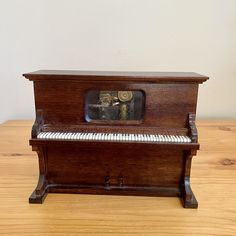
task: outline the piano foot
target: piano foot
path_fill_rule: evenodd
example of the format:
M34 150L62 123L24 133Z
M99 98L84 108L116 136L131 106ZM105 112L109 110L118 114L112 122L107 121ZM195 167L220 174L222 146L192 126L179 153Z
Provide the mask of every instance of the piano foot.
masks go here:
M42 204L46 196L47 196L47 192L43 192L45 193L41 195L37 195L36 192L37 191L34 191L29 198L29 203L38 204Z
M31 195L29 198L29 203L36 203L40 204L43 203L44 200L47 194L47 186L44 175L40 175L39 178L37 186L35 190Z
M189 178L186 178L182 187L182 192L181 190L182 197L181 195L182 204L184 208L190 208L194 209L198 208L198 203L193 192L192 191L191 187L190 186Z

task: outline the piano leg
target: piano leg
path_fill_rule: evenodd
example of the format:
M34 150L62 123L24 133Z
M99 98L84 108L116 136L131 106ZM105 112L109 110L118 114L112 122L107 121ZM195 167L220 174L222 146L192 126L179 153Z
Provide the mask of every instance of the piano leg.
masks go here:
M29 198L29 203L43 203L44 200L47 194L47 181L45 180L46 168L46 162L45 160L46 154L45 150L41 147L39 147L33 146L32 149L37 152L38 156L39 164L39 173L40 173L37 186Z
M43 203L44 200L47 194L47 186L45 180L44 175L40 175L39 177L38 184L36 188L33 192L29 198L29 203Z
M181 196L182 204L184 208L198 208L198 203L192 190L190 186L190 177L191 163L193 155L196 155L196 150L195 150L185 153L185 166L184 171L185 169L183 181L181 185Z

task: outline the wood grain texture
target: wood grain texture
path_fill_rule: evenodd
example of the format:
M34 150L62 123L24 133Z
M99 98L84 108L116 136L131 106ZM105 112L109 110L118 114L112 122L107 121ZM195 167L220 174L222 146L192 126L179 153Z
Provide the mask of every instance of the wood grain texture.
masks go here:
M28 142L33 121L10 121L0 125L0 235L168 235L217 235L236 236L236 121L205 121L198 122L199 141L201 145L201 149L193 160L191 175L191 184L200 204L198 209L190 210L183 209L176 198L119 196L55 194L49 194L43 205L33 205L28 203L28 197L38 180L38 162L36 153L32 152Z
M33 72L22 74L30 80L49 80L56 77L58 81L59 80L77 80L90 82L95 81L99 78L99 80L116 82L125 81L126 83L135 82L155 82L153 83L160 82L158 83L165 82L184 82L184 83L188 82L190 83L194 82L201 83L209 79L208 77L197 73L191 72L144 72L138 71L140 72L124 71L95 71L63 70L41 70Z

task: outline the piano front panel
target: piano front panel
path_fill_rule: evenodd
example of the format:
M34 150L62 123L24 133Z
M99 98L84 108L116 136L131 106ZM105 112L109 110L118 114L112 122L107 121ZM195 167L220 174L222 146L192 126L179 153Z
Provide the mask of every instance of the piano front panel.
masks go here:
M137 125L140 127L171 127L182 128L186 127L187 121L187 113L196 113L196 105L198 88L198 84L173 84L129 83L114 83L112 84L103 82L95 83L86 83L71 81L69 83L65 81L53 81L34 81L35 97L36 106L38 110L42 110L43 114L44 124L49 126L61 125L71 126L82 125L93 125L97 126L102 125L114 126L121 125L127 126L132 125ZM124 120L118 122L106 120L107 121L97 121L87 122L85 118L85 96L87 92L92 90L137 91L143 91L145 97L144 112L144 116L141 122L131 122Z
M78 144L74 145L51 145L47 147L47 164L49 184L57 184L89 186L93 186L98 185L104 187L120 187L121 189L125 189L125 187L139 186L152 187L157 186L174 187L178 188L181 181L184 161L183 156L183 150L179 149L170 148L166 150L162 147L156 148L150 145L139 144L133 145L129 143L122 145L114 143L99 144L95 143L84 143Z

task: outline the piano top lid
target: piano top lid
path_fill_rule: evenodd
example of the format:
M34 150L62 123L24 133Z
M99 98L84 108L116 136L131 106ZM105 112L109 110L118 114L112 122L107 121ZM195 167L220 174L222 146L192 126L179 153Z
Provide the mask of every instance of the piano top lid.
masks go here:
M202 83L210 78L203 75L192 72L148 72L116 71L91 71L69 70L39 70L37 71L23 74L24 77L28 79L33 81L40 80L40 81L45 80L67 80L90 81L120 81L129 82L127 81L134 82L149 82L153 83L162 82L169 82L174 83L172 82L189 83Z

